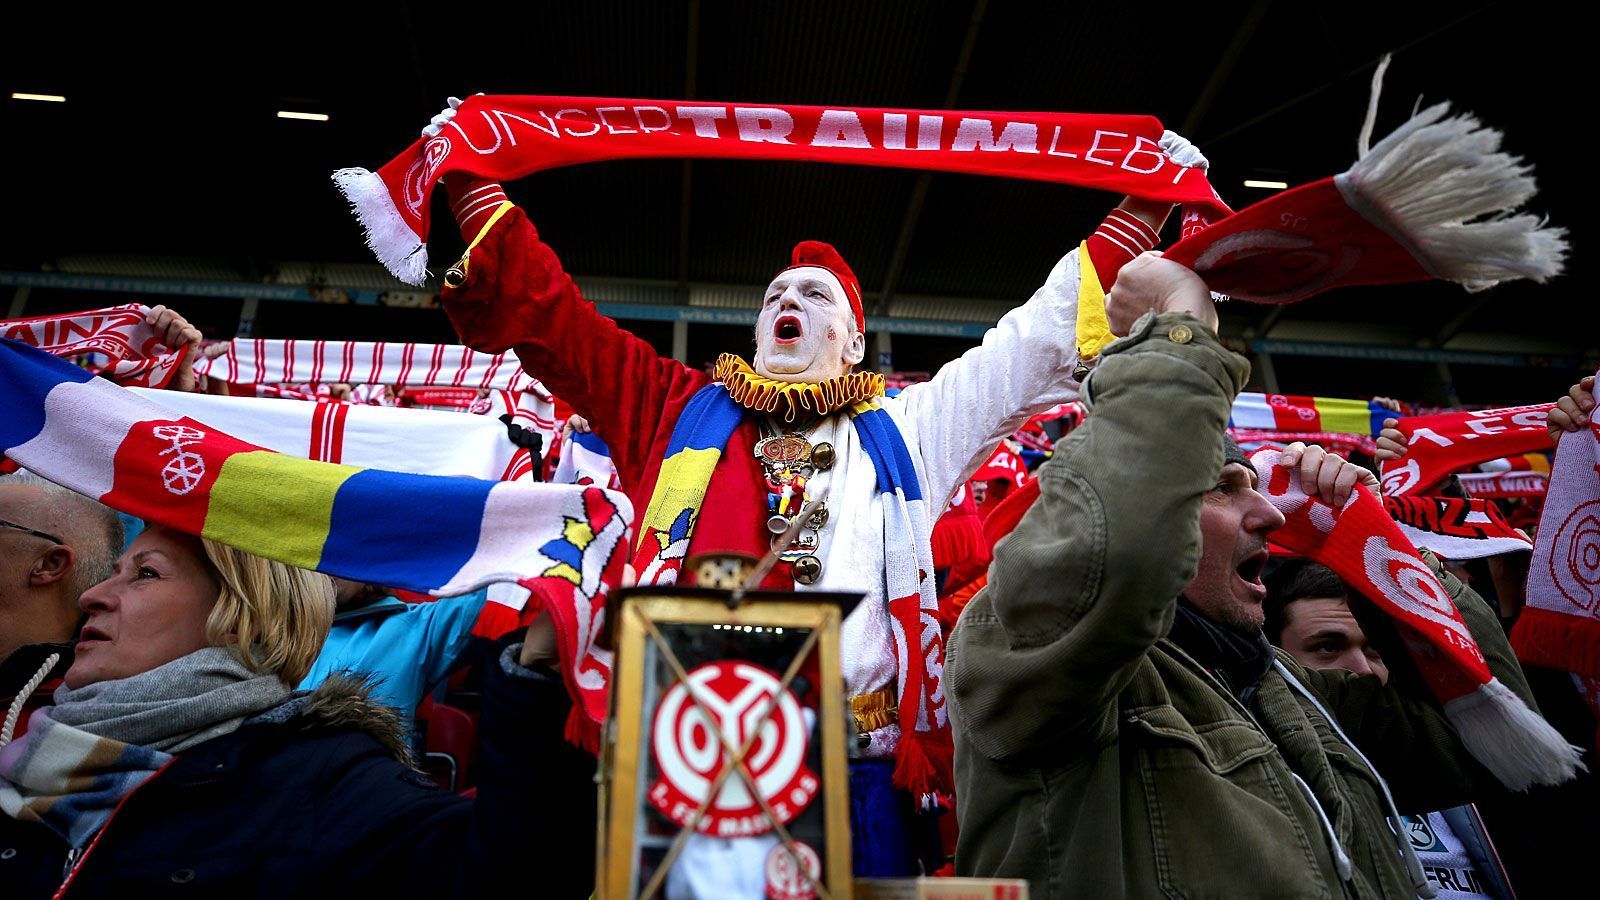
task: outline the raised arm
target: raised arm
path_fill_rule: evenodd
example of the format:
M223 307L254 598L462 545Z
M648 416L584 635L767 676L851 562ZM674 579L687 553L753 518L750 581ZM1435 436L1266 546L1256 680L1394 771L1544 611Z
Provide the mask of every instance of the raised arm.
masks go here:
M1204 494L1215 484L1222 461L1222 437L1232 399L1247 378L1248 362L1223 348L1214 335L1215 316L1200 280L1182 269L1189 279L1189 305L1157 304L1158 314L1140 319L1126 338L1112 345L1085 390L1093 411L1086 424L1061 442L1040 472L1040 497L1012 534L997 545L987 589L971 602L955 629L947 649L946 678L951 691L953 725L962 741L994 759L1090 750L1096 738L1115 730L1114 701L1148 651L1170 626L1177 596L1196 573L1200 550L1199 513ZM1131 265L1123 277L1138 284L1144 277ZM1136 267L1179 267L1150 258ZM1209 316L1203 322L1179 308Z
M907 418L921 452L932 498L948 496L986 457L1000 439L1018 429L1030 417L1079 396L1077 336L1081 285L1086 275L1078 247L1059 260L1027 303L1007 313L983 338L982 344L943 366L930 382L909 387L901 394ZM1088 242L1094 279L1109 288L1122 264L1155 245L1157 232L1169 207L1130 198L1108 216ZM1151 217L1149 223L1134 212Z
M637 483L664 407L684 400L708 379L673 360L661 357L649 343L627 332L585 300L551 248L543 242L523 211L506 201L497 184L446 179L464 235L472 243L458 267L460 284L443 289L444 308L463 342L477 350L496 353L514 348L523 368L592 422L610 448L625 483Z

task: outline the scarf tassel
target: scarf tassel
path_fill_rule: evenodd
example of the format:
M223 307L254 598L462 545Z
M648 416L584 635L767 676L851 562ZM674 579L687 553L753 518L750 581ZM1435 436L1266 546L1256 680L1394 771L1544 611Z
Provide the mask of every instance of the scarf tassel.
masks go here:
M1531 166L1500 150L1503 134L1470 115L1447 116L1449 103L1438 103L1423 110L1371 148L1366 147L1375 117L1383 75L1388 63L1387 56L1375 72L1367 117L1358 144L1361 158L1335 181L1348 203L1366 219L1398 240L1431 275L1462 284L1471 292L1486 289L1506 280L1525 277L1541 283L1561 272L1568 249L1565 229L1545 227L1545 222L1534 215L1510 213L1537 193Z
M422 287L428 276L427 266L428 256L426 244L418 241L416 232L402 217L386 184L379 175L362 168L342 168L334 173L333 180L362 226L367 245L386 268L403 282Z
M919 798L936 793L953 794L953 746L948 739L948 732L944 733L942 741L940 735L903 732L896 748L896 762L892 778L893 784Z
M1569 780L1586 768L1581 761L1582 749L1567 742L1560 733L1495 677L1470 692L1444 704L1446 716L1456 728L1469 753L1511 790L1525 791L1533 785L1556 785Z

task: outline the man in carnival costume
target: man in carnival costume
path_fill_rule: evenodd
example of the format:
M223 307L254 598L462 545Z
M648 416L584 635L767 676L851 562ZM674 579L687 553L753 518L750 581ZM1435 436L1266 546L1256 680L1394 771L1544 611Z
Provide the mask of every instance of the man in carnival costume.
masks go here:
M862 287L841 255L825 242L801 241L767 288L757 320L753 360L724 353L710 375L665 358L587 303L524 213L508 201L498 183L447 175L455 215L470 248L448 277L444 305L464 343L486 352L514 349L524 368L590 420L608 446L637 511L633 565L641 584L673 584L684 558L709 554L762 555L809 499L826 498L761 587L782 590L859 592L866 597L842 623L841 658L857 734L851 794L871 805L873 859L858 840L855 865L859 874L896 875L915 872L906 836L891 837L896 787L915 795L926 810L950 790L950 741L943 686L943 655L929 539L933 518L1000 440L1037 413L1075 398L1086 369L1077 352L1080 289L1098 297L1124 263L1153 246L1171 206L1130 197L1111 213L1090 239L1061 259L1029 301L1005 315L976 348L943 367L932 380L887 399L881 374L855 371L867 351ZM1207 161L1187 140L1168 132L1160 146L1176 164L1203 168ZM423 134L434 134L454 116L454 101ZM684 862L719 851L703 846L685 853Z

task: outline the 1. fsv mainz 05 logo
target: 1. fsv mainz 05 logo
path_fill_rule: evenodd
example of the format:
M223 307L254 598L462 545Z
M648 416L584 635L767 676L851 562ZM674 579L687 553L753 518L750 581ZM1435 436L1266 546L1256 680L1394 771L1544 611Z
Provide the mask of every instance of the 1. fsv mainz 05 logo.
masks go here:
M203 440L207 432L184 425L164 425L153 428L152 435L159 440L169 442L169 446L158 454L163 457L171 457L161 471L163 485L169 492L179 496L187 494L200 484L206 472L205 462L200 454L184 449Z
M666 817L686 828L730 759L723 740L737 752L748 743L752 744L743 761L760 796L779 823L788 823L810 804L821 784L805 763L809 742L807 719L794 695L783 687L778 675L762 667L739 661L722 661L699 666L665 693L653 719L651 743L659 774L649 793L650 802ZM724 781L695 830L721 838L763 834L774 828L743 777L736 771Z

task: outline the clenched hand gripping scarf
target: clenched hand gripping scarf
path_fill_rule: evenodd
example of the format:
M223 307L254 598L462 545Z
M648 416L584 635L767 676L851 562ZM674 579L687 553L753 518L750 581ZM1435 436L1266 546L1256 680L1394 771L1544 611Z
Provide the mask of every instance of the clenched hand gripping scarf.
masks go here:
M1262 450L1251 458L1260 480L1260 490L1286 518L1286 525L1272 534L1273 542L1325 565L1395 621L1415 664L1472 755L1508 787L1521 791L1535 784L1558 784L1574 776L1581 753L1491 673L1478 646L1442 584L1422 560L1373 494L1358 486L1342 509L1331 507L1302 490L1297 467L1281 464L1279 450Z

